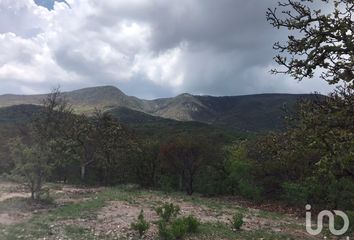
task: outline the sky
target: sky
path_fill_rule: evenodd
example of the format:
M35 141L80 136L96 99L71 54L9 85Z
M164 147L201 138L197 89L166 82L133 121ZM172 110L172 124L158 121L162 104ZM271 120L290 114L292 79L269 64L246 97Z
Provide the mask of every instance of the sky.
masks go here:
M277 0L113 0L0 0L0 93L32 94L49 92L51 88L60 85L63 91L102 85L114 85L129 95L148 99L173 96L184 92L207 95L240 95L262 93L308 93L315 92L327 93L333 88L321 79L312 79L299 82L288 76L270 74L270 70L276 66L273 59L276 53L272 48L273 42L285 40L288 33L272 28L266 20L265 13L267 8L276 6Z

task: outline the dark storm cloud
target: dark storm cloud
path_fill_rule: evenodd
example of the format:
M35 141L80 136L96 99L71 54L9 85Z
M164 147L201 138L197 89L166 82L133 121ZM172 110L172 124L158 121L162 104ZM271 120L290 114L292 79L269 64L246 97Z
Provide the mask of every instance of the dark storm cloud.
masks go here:
M269 70L274 66L273 57L275 53L272 48L273 42L285 40L288 33L272 28L266 20L265 13L267 8L276 6L277 0L175 0L171 1L161 0L107 0L103 1L89 0L67 0L73 9L65 8L64 0L34 0L37 4L56 11L41 12L40 19L33 11L33 7L26 9L24 5L21 16L13 24L9 19L16 13L3 9L9 17L3 17L4 24L0 23L0 33L13 32L18 36L14 41L14 47L19 42L26 47L26 51L20 46L18 52L26 52L30 49L35 49L37 57L32 60L33 67L21 63L21 54L11 58L7 56L3 60L17 63L0 70L0 80L13 72L19 74L24 65L33 71L33 75L41 78L42 87L54 83L52 76L67 90L79 86L89 86L110 84L115 85L130 94L149 98L173 95L183 92L217 95L228 95L270 92L310 92L316 90L326 92L330 88L320 81L308 81L298 84L287 76L276 76L269 74ZM23 43L18 37L30 39ZM34 84L33 90L43 91ZM26 88L30 85L30 80L26 80ZM56 7L61 1L60 12Z

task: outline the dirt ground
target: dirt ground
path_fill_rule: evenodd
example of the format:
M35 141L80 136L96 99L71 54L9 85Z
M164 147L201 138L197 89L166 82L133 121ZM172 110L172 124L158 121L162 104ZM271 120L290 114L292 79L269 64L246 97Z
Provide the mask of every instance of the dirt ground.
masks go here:
M305 219L301 218L294 214L264 212L260 209L252 208L241 203L233 202L230 200L226 200L220 204L211 203L206 205L203 199L196 199L200 202L194 202L177 195L171 196L154 192L145 191L144 194L140 194L134 198L133 202L116 200L107 201L104 206L98 210L96 218L81 218L65 219L59 220L50 227L55 228L66 226L78 226L86 229L95 236L118 236L123 234L128 237L135 235L130 228L131 223L135 221L141 210L143 210L146 220L153 223L157 221L158 217L154 209L163 203L170 202L180 205L182 216L194 215L203 223L217 223L230 224L230 220L236 209L241 209L244 213L244 219L245 223L242 227L243 232L260 230L291 235L295 239L319 239L310 236L306 233L304 225ZM55 198L55 206L34 206L27 201L29 194L21 187L13 183L0 183L0 225L8 226L25 222L29 220L34 213L50 211L59 206L64 206L70 204L75 204L87 201L101 191L105 188L80 188L72 186L51 186L51 193ZM145 238L146 239L156 239L157 231L156 225L152 224ZM59 239L57 238L45 238L48 239Z

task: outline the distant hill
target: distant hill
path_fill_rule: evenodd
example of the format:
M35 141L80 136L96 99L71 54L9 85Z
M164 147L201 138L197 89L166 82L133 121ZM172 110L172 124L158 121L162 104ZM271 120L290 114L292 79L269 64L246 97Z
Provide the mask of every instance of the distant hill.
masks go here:
M295 102L302 98L313 98L313 95L281 94L266 94L239 96L216 97L210 96L198 96L185 93L172 98L165 98L153 100L145 100L130 96L128 96L117 88L110 86L87 88L64 93L65 96L72 105L76 112L83 113L91 113L96 108L102 109L110 111L124 122L128 122L132 124L170 123L168 119L180 121L193 122L199 122L216 126L244 132L259 132L271 130L278 130L284 128L284 123L282 119L282 109L286 104L290 109ZM0 96L0 107L7 107L22 104L27 104L40 105L45 95L12 95L9 94Z
M0 124L3 125L24 124L29 122L33 119L34 115L40 111L41 107L35 105L25 104L23 105L17 105L6 107L0 108Z

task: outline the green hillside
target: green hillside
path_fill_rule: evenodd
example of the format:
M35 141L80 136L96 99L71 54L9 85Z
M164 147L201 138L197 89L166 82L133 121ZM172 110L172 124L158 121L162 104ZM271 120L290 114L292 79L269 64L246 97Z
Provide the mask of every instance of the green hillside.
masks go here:
M175 125L175 121L167 121L166 119L188 122L199 122L240 132L262 132L272 130L279 130L284 127L284 123L282 119L283 109L284 106L292 107L296 101L302 98L313 98L313 95L279 94L266 94L239 96L228 96L224 97L202 96L193 95L185 93L172 98L167 98L151 100L145 100L130 96L128 96L117 88L110 86L87 88L64 93L65 98L68 100L76 112L90 114L96 109L101 109L110 111L119 117L123 122L136 125L149 125L154 124ZM0 107L6 107L21 104L40 104L45 95L2 95L0 98Z

